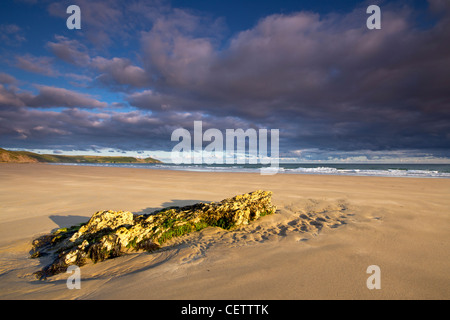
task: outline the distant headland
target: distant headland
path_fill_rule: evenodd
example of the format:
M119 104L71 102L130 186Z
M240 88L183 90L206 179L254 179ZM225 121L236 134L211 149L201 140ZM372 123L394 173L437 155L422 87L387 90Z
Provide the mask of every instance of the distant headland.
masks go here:
M163 163L156 159L148 157L143 159L126 156L102 156L80 155L65 155L43 154L39 154L27 151L11 151L0 148L0 163Z

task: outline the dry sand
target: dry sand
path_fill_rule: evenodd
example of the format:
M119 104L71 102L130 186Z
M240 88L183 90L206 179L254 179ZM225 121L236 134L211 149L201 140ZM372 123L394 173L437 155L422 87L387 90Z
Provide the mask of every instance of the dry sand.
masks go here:
M60 166L40 164L1 164L0 169L0 299L450 299L450 179L358 177L280 174L273 176L245 173L210 173L95 167ZM124 210L141 213L172 205L185 205L203 201L216 201L259 189L274 191L273 201L279 210L275 215L267 216L234 232L211 227L175 240L156 253L135 253L81 268L81 290L69 290L65 284L69 274L60 274L43 281L36 280L32 274L49 261L29 258L30 241L39 235L55 229L86 221L94 212L105 209ZM366 268L377 264L381 270L381 290L368 290Z

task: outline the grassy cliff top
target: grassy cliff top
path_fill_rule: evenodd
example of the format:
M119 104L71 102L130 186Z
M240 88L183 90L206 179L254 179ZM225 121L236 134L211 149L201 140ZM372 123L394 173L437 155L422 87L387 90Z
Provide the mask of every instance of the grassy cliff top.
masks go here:
M161 161L151 158L140 159L132 157L118 156L91 156L81 155L77 156L61 155L39 154L26 151L11 151L0 148L0 163L161 163Z

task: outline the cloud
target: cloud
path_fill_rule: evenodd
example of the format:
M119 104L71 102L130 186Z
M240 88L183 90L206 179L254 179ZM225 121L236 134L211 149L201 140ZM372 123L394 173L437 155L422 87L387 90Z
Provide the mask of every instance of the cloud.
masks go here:
M24 35L23 34L22 30L18 25L14 24L1 24L0 27L0 39L2 43L11 46L18 46L22 43L26 41L26 39Z
M16 56L16 66L26 71L44 75L52 77L58 76L59 72L53 68L53 59L49 57L37 57L30 54L27 54L22 56Z
M174 145L171 141L171 135L174 130L181 127L192 130L194 121L203 119L203 126L205 130L209 128L217 128L222 129L240 127L246 128L249 124L232 117L210 117L206 120L201 113L170 112L155 113L139 110L124 112L118 112L108 109L102 109L98 112L92 114L88 109L68 108L58 112L42 109L38 109L21 106L11 107L0 107L0 134L5 147L15 146L21 148L46 147L50 149L66 150L74 148L78 150L88 148L94 144L98 148L113 148L123 150L163 150L170 151Z
M450 13L448 1L430 0L426 24L423 17L425 13L404 2L382 3L382 30L367 30L366 25L366 8L361 4L350 12L322 14L311 12L296 12L270 15L262 18L253 27L224 38L224 22L209 15L183 9L172 8L167 4L156 1L108 2L70 1L82 7L83 31L77 40L58 35L45 45L58 59L78 68L85 67L78 74L80 84L106 87L125 98L98 114L77 108L102 108L105 104L94 97L59 88L38 85L39 94L32 94L18 90L7 76L3 76L4 83L0 88L0 104L9 106L0 117L4 120L20 111L28 121L11 120L11 124L4 122L5 128L11 128L11 136L28 137L21 142L29 141L40 131L32 128L48 126L68 133L50 140L38 140L44 144L94 144L99 146L144 149L171 148L170 131L180 127L191 128L194 120L203 120L206 127L225 128L280 128L280 146L285 150L300 150L297 155L309 154L302 151L318 149L336 160L339 152L345 152L355 159L373 152L391 152L395 150L434 150L438 155L450 149L450 93L448 89L450 69ZM28 71L51 75L53 59L24 55L16 63ZM52 15L67 18L65 1L50 4L48 10ZM69 109L54 114L30 107L62 106ZM105 45L89 45L85 40L105 39ZM14 121L23 124L13 130ZM110 47L114 50L104 51L100 47ZM130 112L130 106L138 109ZM118 113L110 110L126 110Z
M56 35L55 38L56 42L48 42L46 46L50 49L55 56L64 61L68 63L73 64L77 66L87 66L90 62L90 58L87 47L78 41L69 39L67 37Z
M24 101L25 105L29 107L72 107L95 108L103 108L107 106L107 103L94 99L88 95L61 88L52 87L48 86L37 86L39 90L39 94L32 96L27 97Z
M145 70L137 66L133 65L129 59L121 58L106 59L102 57L97 57L92 60L90 67L101 73L97 78L98 81L108 86L114 87L121 86L139 88L149 86L150 82L149 76L145 71Z
M148 73L143 69L133 64L129 59L116 57L109 59L99 56L91 58L88 48L77 40L71 40L66 37L55 35L56 42L47 42L47 46L57 58L67 63L80 67L85 67L91 73L95 73L97 82L108 87L112 90L127 90L127 88L142 88L150 85L150 79ZM80 81L92 81L91 77L84 75L75 75L71 73L73 79Z
M36 86L39 91L36 95L29 92L22 91L15 87L6 87L0 84L0 106L7 108L15 107L46 108L56 107L77 108L105 108L108 104L93 98L89 95L62 88L53 87L49 86L37 85Z
M0 73L0 83L3 84L8 84L6 85L13 84L17 84L17 82L18 82L16 78L8 74L1 72Z
M122 34L123 23L123 14L121 2L116 0L108 1L71 0L69 1L61 1L50 3L47 9L50 15L66 19L68 17L66 10L69 5L77 5L80 7L82 14L82 29L84 32L86 38L96 47L107 47L112 43L112 39L118 34Z
M423 147L448 148L450 143L445 134L450 130L449 92L446 87L450 70L450 42L442 40L450 31L448 14L436 18L434 25L427 28L419 27L415 18L417 14L411 7L385 4L383 8L382 30L367 30L365 8L359 7L349 13L324 15L308 12L272 15L261 19L255 27L232 36L225 47L217 45L217 39L199 34L195 29L205 26L192 17L179 15L175 18L162 18L155 23L150 31L142 33L143 58L146 71L156 79L152 88L131 94L128 101L132 105L142 109L199 112L213 116L233 115L254 124L281 128L289 148L318 146L343 150L409 148Z
M148 72L152 72L158 79L160 83L171 86L179 87L198 86L202 84L210 74L211 70L211 65L216 57L216 50L223 27L220 19L213 19L202 16L198 16L186 11L176 9L168 14L162 16L155 20L150 31L146 32L142 32L141 42L144 63Z
M2 84L0 84L0 107L12 107L23 106L24 104L19 93L17 93L17 89L15 87L11 88L9 86L7 87Z
M145 147L160 145L167 140L165 124L161 119L137 112L121 113L93 113L75 108L66 109L60 112L22 108L0 108L0 134L4 142L4 146L8 147L8 143L24 148L29 148L36 145L65 150L71 147L78 149L88 148L93 145L112 148L121 147L126 149L130 147L141 149Z

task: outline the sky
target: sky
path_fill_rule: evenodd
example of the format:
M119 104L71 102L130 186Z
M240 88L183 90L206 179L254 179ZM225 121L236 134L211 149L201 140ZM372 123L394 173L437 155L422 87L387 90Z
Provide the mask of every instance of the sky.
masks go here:
M15 150L26 150L49 153L152 156L168 162L176 142L171 141L171 133L178 128L193 130L194 121L202 121L204 130L214 128L223 132L227 129L278 129L281 162L450 162L450 0L353 1L273 0L250 1L188 0L129 0L75 0L65 1L35 0L4 0L0 5L0 147ZM381 30L367 29L367 7L374 4L381 8ZM74 3L81 9L81 29L68 29L66 23L70 15L65 10Z

